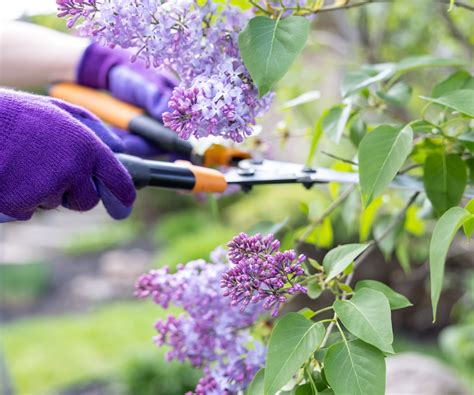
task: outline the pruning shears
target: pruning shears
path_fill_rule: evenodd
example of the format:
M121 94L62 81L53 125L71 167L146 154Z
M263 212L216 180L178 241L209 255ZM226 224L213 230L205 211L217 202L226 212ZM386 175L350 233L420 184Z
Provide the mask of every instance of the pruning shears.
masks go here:
M341 172L321 167L309 167L295 163L253 158L249 153L232 148L219 145L210 146L203 155L196 155L191 144L179 138L176 133L145 114L143 110L92 89L69 83L61 83L52 86L49 93L53 96L83 106L108 123L141 136L167 151L186 155L191 161L177 161L173 163L153 160L147 160L124 154L117 154L118 158L130 173L137 189L149 186L179 190L188 190L193 192L222 193L231 185L238 185L246 192L256 185L275 184L300 184L309 189L316 184L326 184L330 182L349 184L356 184L360 181L357 173ZM390 185L392 188L419 191L424 191L423 180L406 175L397 175ZM466 188L464 195L468 197L474 197L474 188L471 186ZM222 172L210 167L213 166L227 166L226 172Z
M325 184L332 182L347 184L357 184L359 180L358 173L341 172L321 167L309 168L300 164L279 161L256 159L249 159L241 160L237 166L230 168L224 173L214 169L194 165L186 161L178 161L173 163L150 160L146 160L125 154L117 154L118 158L131 174L137 189L149 186L208 193L222 193L231 185L238 185L246 192L256 185L281 184L300 184L309 189L316 184ZM423 182L419 179L406 175L399 175L391 182L390 187L404 190L420 191L424 190ZM468 187L463 194L469 198L474 198L474 187Z
M208 167L217 166L231 166L243 159L247 159L251 157L250 153L233 148L215 144L211 146L201 155L195 152L191 143L178 137L176 133L146 114L143 109L129 104L97 90L72 83L58 83L50 86L49 91L50 95L87 109L108 124L144 138L159 148L167 152L179 154L189 158L195 164Z

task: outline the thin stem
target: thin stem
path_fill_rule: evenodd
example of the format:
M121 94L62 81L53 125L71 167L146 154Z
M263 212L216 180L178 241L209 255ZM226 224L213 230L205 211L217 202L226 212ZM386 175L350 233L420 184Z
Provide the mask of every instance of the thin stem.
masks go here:
M355 188L357 184L353 184L347 187L345 191L341 193L341 195L328 206L319 217L310 224L307 229L297 242L295 246L296 249L300 248L304 242L307 237L313 232L315 228L323 222L325 218L329 216L351 193Z
M332 310L332 306L329 306L318 310L313 313L313 317L323 312L330 310Z
M337 319L335 323L345 343L346 341L347 343L347 339L338 321L337 322Z
M330 335L337 321L337 316L338 315L334 314L332 321L328 326L326 332L326 333L320 346L320 349L324 348L326 345L328 341Z
M270 16L274 14L271 11L267 10L254 1L253 0L249 0L249 3L253 6L259 10L263 13Z
M402 169L398 172L398 175L401 175L406 173L412 170L423 166L419 164L411 164L413 165L408 165L408 166Z
M318 322L323 323L328 322L332 322L333 324L334 320L333 318L328 318L330 319L325 319L317 321Z
M345 163L351 164L352 165L357 166L359 165L355 162L351 160L337 156L337 155L325 151L321 151L321 153L329 157Z

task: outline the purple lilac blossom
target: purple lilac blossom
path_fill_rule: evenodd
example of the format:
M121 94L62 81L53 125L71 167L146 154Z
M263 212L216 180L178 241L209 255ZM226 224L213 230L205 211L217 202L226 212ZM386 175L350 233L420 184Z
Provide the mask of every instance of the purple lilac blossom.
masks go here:
M298 256L294 250L279 251L280 242L271 235L265 236L258 234L254 236L249 236L244 233L240 233L228 244L229 250L229 259L233 266L224 273L221 280L221 286L224 290L224 296L230 297L233 305L240 305L241 311L245 311L247 307L263 302L263 309L272 309L272 316L277 316L280 305L286 301L287 295L292 295L298 292L306 293L306 289L297 282L305 275L302 264L306 257L302 254Z
M208 263L203 260L192 261L185 265L179 266L177 272L172 274L167 268L153 270L140 277L136 285L136 296L143 298L150 297L160 306L167 308L172 304L183 309L186 313L178 317L170 316L164 320L160 320L154 325L158 333L154 342L159 346L166 345L172 348L166 355L167 360L176 359L182 362L189 361L193 366L204 368L204 376L199 382L195 390L196 395L236 395L248 385L259 368L264 365L266 350L262 344L253 340L248 329L264 311L256 305L244 312L231 308L228 299L222 297L219 282L222 275L229 267L225 250L219 249L210 254L212 263Z
M187 139L192 135L199 139L209 136L220 136L240 142L251 134L257 118L268 110L273 94L269 93L260 99L258 91L241 59L238 44L238 33L243 29L250 14L228 4L219 11L216 5L210 1L200 7L195 0L57 0L59 15L68 18L68 27L77 24L79 16L84 19L77 27L79 34L93 36L105 44L135 49L134 58L140 57L150 66L170 69L179 76L181 83L174 91L168 106L173 110L162 115L165 125L176 131L180 137Z

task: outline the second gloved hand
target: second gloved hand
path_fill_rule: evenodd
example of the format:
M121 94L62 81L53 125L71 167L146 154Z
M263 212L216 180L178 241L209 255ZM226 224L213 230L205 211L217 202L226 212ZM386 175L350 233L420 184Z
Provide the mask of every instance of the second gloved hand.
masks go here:
M95 207L101 199L112 218L120 219L127 217L130 213L136 192L130 176L126 170L116 158L113 151L123 151L123 144L116 136L103 126L99 120L83 109L58 100L9 90L0 89L0 222L11 220L28 220L38 208L52 209L62 205L72 210L85 211Z
M77 70L77 83L97 89L106 89L116 98L128 102L144 109L157 120L162 121L162 113L168 110L168 103L173 90L177 83L171 74L151 68L146 68L141 60L131 63L130 58L131 54L123 49L105 47L98 43L92 43L84 52Z

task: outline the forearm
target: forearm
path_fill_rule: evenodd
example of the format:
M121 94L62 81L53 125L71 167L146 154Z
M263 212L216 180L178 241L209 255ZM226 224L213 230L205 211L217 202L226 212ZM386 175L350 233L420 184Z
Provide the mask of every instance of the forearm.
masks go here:
M4 86L20 88L42 85L58 81L74 81L77 65L85 49L89 43L88 39L80 38L57 32L46 28L23 22L0 23L0 86Z

